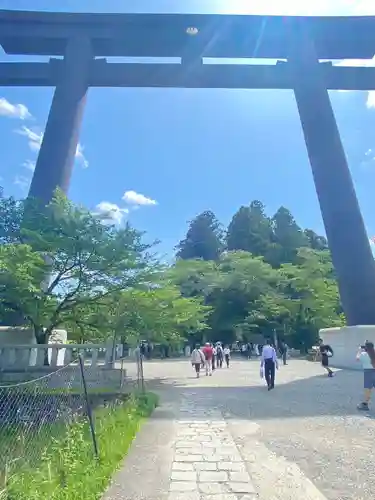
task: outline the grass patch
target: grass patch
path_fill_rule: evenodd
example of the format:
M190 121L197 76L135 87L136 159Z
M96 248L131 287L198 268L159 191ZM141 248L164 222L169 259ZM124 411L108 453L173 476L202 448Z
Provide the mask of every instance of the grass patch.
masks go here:
M99 408L94 413L95 428L99 451L99 458L95 459L89 425L87 419L78 421L66 428L64 433L59 432L48 445L41 448L39 462L31 464L25 463L6 479L6 485L0 493L0 500L98 500L107 486L112 474L116 470L127 451L144 418L149 416L157 405L157 396L151 393L132 395L128 400L112 406Z

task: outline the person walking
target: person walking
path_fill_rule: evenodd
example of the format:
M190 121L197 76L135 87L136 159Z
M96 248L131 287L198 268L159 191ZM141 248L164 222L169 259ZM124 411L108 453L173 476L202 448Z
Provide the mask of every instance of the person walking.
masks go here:
M327 344L324 344L322 339L319 339L319 349L321 356L321 363L322 365L326 370L328 374L328 377L333 377L333 373L331 369L329 367L329 357L333 357L333 351L331 346Z
M267 382L268 390L274 389L275 379L275 369L278 369L278 364L276 351L269 340L265 343L267 344L263 345L261 357L261 369L264 373L264 376Z
M279 348L283 363L283 365L287 365L287 355L288 349L287 345L283 340L280 344Z
M375 386L375 352L374 345L371 341L366 341L364 345L359 347L356 358L362 365L364 376L364 397L363 401L356 407L360 410L367 411L369 410L369 403L371 396L372 390Z
M211 343L212 351L213 351L212 360L212 371L215 371L216 367L217 356L217 352L216 348L213 343Z
M223 351L224 356L227 368L229 368L230 360L230 349L228 345L226 345Z
M223 357L224 357L222 345L219 341L216 346L216 352L217 366L221 368L222 368L223 364Z
M205 358L199 344L197 344L192 352L191 357L191 363L195 370L197 378L201 377L200 376L200 372L201 366L205 365Z
M251 354L252 352L250 343L248 342L246 345L246 355L248 360L252 359L251 358Z
M206 372L206 376L212 376L212 369L213 349L208 341L203 348L202 351L205 359L204 363Z

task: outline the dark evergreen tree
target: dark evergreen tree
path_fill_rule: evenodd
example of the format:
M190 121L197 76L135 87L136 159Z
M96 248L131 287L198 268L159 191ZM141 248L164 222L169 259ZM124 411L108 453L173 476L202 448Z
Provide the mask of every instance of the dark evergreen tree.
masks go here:
M249 252L257 256L265 256L271 243L272 233L271 220L265 215L264 206L260 201L255 200L248 207L242 206L234 215L228 227L227 236L227 246L228 250L241 250Z
M309 240L297 223L289 210L282 206L276 212L272 219L273 231L273 237L274 243L271 248L266 257L267 261L271 263L274 266L278 266L284 263L294 263L296 259L298 249L309 245Z
M204 211L191 221L186 237L177 245L177 257L183 259L193 259L200 258L204 260L217 260L223 250L222 232L220 224L212 211Z
M304 233L308 241L308 244L312 249L317 250L324 250L328 249L328 243L325 237L321 236L320 236L312 230L310 229L306 229L305 228Z

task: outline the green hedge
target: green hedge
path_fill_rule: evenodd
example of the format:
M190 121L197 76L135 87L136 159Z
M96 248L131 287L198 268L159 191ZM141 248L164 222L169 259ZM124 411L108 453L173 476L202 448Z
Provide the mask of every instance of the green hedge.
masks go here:
M35 464L31 467L24 467L9 476L5 489L0 494L0 500L96 500L100 499L111 478L127 451L144 418L150 415L157 404L157 396L151 393L132 395L126 402L110 407L97 409L94 415L96 433L99 451L99 459L94 458L92 441L89 426L86 420L75 423L67 428L65 433L59 438L53 438L53 442L41 452L40 462Z

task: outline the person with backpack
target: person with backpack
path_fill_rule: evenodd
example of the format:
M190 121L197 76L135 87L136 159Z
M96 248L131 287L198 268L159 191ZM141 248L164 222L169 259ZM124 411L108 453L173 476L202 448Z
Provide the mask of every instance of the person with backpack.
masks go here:
M191 357L191 361L192 365L195 369L197 378L201 377L200 376L200 372L201 366L205 364L205 358L199 344L197 344L192 352Z
M375 352L374 345L371 341L366 341L364 345L359 347L356 358L362 365L364 376L364 397L363 401L356 407L360 410L367 411L369 410L369 403L371 396L372 390L375 386Z
M206 342L206 343L202 350L205 360L206 377L207 376L212 376L212 362L214 354L213 348L209 342Z
M321 356L321 363L322 365L326 370L328 374L328 377L333 377L333 373L331 369L329 367L329 358L333 356L333 351L331 346L327 344L324 344L322 339L319 339L319 349Z
M223 364L224 357L222 345L219 341L216 346L216 352L217 366L221 368L222 368Z

